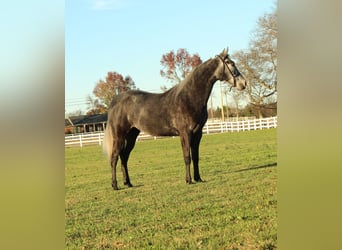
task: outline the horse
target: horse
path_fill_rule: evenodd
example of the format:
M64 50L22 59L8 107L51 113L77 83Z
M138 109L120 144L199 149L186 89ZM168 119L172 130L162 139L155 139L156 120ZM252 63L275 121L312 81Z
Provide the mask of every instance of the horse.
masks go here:
M214 84L217 80L228 82L231 86L241 90L245 89L247 82L236 66L234 62L228 55L228 49L224 49L221 53L209 59L195 68L187 75L185 79L164 93L153 93L137 90L129 90L113 97L108 112L108 118L103 141L103 149L108 155L108 159L112 169L112 189L118 190L116 174L116 166L120 156L124 185L132 188L127 165L129 156L134 147L138 134L142 131L153 136L179 136L181 143L186 173L185 180L187 184L193 184L190 172L191 158L193 163L193 173L195 182L202 182L199 171L199 147L202 136L202 129L208 119L207 103Z

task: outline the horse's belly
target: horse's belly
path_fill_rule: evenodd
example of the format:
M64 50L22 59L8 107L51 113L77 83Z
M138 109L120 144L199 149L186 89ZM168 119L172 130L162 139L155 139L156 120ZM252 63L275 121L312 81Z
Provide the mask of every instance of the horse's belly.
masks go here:
M130 122L133 126L138 128L139 130L149 134L153 136L174 136L178 135L178 130L174 127L173 123L165 113L160 111L152 110L145 108L141 108L139 113L137 115L133 116Z
M153 136L176 136L178 135L178 131L177 130L172 128L158 127L151 128L147 127L145 132Z
M160 122L156 122L154 123L150 122L147 124L148 123L141 124L143 123L136 124L136 126L139 130L144 132L153 136L175 136L179 135L178 130L177 130L174 128L165 124L161 124Z

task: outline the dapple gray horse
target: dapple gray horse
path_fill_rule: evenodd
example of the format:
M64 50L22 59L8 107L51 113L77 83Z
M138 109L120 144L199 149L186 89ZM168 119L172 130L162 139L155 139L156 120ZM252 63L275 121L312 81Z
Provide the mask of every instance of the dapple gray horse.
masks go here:
M192 180L190 170L191 158L193 162L193 169L194 179L197 183L202 181L199 171L199 147L202 135L202 129L206 122L208 117L207 108L207 103L214 84L218 80L227 82L233 87L242 90L246 87L246 81L228 55L228 49L224 49L220 54L210 59L198 66L180 83L164 93L157 94L136 90L128 91L114 97L111 103L108 113L108 119L105 133L103 146L108 155L109 160L112 168L112 189L117 190L118 188L116 174L116 166L120 156L121 162L121 167L125 185L132 187L128 172L127 164L130 153L134 147L138 134L142 131L154 136L180 136L181 143L186 170L185 182L191 184Z

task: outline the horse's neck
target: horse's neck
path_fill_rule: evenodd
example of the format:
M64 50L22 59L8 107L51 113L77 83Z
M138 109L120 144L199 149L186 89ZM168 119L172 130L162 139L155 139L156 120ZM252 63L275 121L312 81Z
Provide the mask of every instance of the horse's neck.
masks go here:
M210 59L196 68L184 81L180 91L185 91L189 94L189 98L197 105L204 106L206 105L212 90L214 84L217 80L215 73L217 66L218 62L214 59Z

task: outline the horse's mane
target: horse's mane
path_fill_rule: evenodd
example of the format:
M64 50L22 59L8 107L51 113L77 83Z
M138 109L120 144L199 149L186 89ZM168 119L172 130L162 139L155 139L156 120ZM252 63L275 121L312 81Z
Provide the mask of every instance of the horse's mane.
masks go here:
M215 58L211 58L196 67L186 76L184 80L183 80L178 84L174 86L165 92L166 93L170 92L174 92L177 94L186 87L190 84L194 83L200 80L205 81L208 77L212 76L213 72L216 68L217 66L217 62Z

